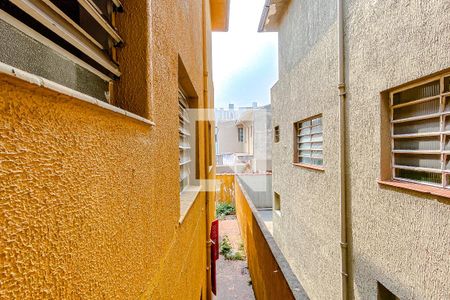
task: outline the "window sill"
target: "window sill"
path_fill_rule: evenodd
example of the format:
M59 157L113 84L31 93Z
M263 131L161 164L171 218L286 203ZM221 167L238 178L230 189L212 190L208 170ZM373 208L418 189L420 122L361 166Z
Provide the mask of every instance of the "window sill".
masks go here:
M313 170L318 171L324 172L326 170L322 167L311 165L300 163L292 163L293 166L309 169Z
M180 215L179 224L182 224L185 218L186 217L198 196L200 192L200 186L189 186L185 188L185 189L180 195Z
M377 182L381 185L399 188L413 191L425 194L442 197L446 198L450 198L450 190L446 189L413 183L412 183L393 180L379 180L378 178Z
M155 126L155 123L147 119L132 113L90 96L46 79L21 70L0 62L0 75L6 75L10 78L12 77L23 81L33 85L45 88L54 92L68 96L76 99L96 106L135 120L144 123L148 125Z

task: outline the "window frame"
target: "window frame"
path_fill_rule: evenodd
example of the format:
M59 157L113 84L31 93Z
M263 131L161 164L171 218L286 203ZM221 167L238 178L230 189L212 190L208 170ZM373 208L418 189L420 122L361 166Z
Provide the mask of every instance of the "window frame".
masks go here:
M244 143L244 128L242 127L238 127L238 142L240 143Z
M279 143L280 141L280 126L278 125L277 124L274 128L274 143Z
M36 1L24 0L10 0L11 3L30 17L73 47L92 60L95 64L80 58L85 63L80 66L88 65L90 71L95 70L95 74L101 78L111 81L121 76L115 48L123 44L123 40L114 27L114 21L110 24L95 8L92 0L78 0L80 6L87 10L88 14L117 42L109 49L113 54L108 54L99 42L49 0ZM36 38L38 41L54 44L63 49L62 54L68 59L78 64L80 61L73 59L73 55L66 55L65 51L71 53L70 51L53 40L48 38L43 39L44 34L29 26L20 19L1 9L0 18L18 29L28 35L33 32L32 38ZM115 13L123 11L123 6L119 0L109 0L114 8L112 19L115 20Z
M320 171L324 171L324 151L323 146L324 142L323 135L323 114L318 114L293 123L293 165L306 168ZM312 144L317 143L322 143L322 148L318 148L316 149L310 148L311 153L309 158L316 159L321 159L319 158L312 158L312 151L322 151L322 164L317 164L302 162L300 162L300 144L308 143ZM315 125L311 125L303 128L303 129L316 127L321 125L321 131L302 135L300 135L299 130L300 130L299 125L306 122L315 120L320 118L320 123ZM303 136L309 136L311 137L317 134L322 134L321 140L317 141L313 141L311 140L307 142L301 142L300 139Z
M445 166L450 163L450 149L445 150L445 145L450 139L450 130L445 131L446 123L450 121L450 111L445 110L448 102L450 106L450 73L442 73L442 74L424 79L417 80L413 83L407 84L388 92L387 101L389 135L388 139L389 155L389 175L383 175L383 169L381 174L382 178L379 182L384 183L386 179L399 183L400 187L408 188L411 184L413 186L409 189L417 189L420 191L429 192L428 188L441 190L444 192L436 194L444 194L448 196L450 192L450 170ZM394 95L429 84L437 81L439 82L439 93L433 96L416 99L396 104L394 102ZM430 132L422 132L403 134L395 134L395 128L396 124L406 124L424 120L429 120L434 118L439 118L439 130ZM438 113L426 114L414 117L399 118L395 119L395 109L399 109L419 104L423 104L438 100L439 104ZM439 150L432 150L396 149L395 144L396 140L406 139L419 141L422 138L431 138L434 137L439 137ZM416 167L396 164L396 156L403 157L421 155L425 157L430 156L439 156L439 160L440 168ZM415 172L424 172L428 174L440 174L440 183L435 183L405 178L397 175L396 170L403 170ZM382 164L384 159L386 155L382 153ZM449 85L446 89L445 84Z
M193 136L191 128L191 122L189 118L188 112L189 106L189 100L187 95L181 87L179 87L178 92L178 99L179 135L179 171L180 195L191 185L192 165L196 166L192 154L193 150L195 151L192 144ZM185 152L189 153L187 156L189 160L182 160L186 158ZM184 186L183 182L187 182Z
M281 197L279 193L275 192L273 194L273 211L281 213Z

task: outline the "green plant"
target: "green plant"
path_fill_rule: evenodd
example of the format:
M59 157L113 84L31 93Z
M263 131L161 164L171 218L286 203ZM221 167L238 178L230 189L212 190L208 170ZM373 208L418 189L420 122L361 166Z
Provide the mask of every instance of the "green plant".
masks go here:
M239 243L239 251L244 252L245 251L244 244L242 241Z
M234 252L231 244L229 240L228 236L225 235L219 245L220 252L221 256L222 254L226 260L245 260L245 255L244 255L242 250L240 248L238 251Z
M232 253L232 246L229 240L228 236L225 235L219 245L220 252L225 258Z
M235 208L233 204L223 202L219 202L216 207L216 214L218 218L222 218L227 215L234 215L235 213Z
M228 259L231 260L245 260L245 257L242 252L238 251L236 252L234 252L231 256L230 255Z

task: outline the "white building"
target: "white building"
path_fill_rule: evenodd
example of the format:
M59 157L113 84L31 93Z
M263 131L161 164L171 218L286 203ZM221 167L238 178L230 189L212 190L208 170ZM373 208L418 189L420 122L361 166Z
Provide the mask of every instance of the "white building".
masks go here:
M271 171L271 112L270 105L259 107L254 102L252 107L242 107L237 110L231 104L228 110L220 109L216 109L216 149L218 169L220 173L221 166L231 166L233 171L240 172L246 172L263 173ZM223 170L230 171L230 167L224 167Z

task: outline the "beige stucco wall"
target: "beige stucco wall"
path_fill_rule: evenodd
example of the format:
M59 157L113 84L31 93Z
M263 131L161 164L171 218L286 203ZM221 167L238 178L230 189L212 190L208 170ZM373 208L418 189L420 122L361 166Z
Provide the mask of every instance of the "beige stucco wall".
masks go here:
M292 1L279 30L280 66L279 80L272 90L273 126L280 126L280 143L272 143L273 191L281 196L281 219L274 213L274 236L290 265L311 299L340 299L340 247L339 242L340 234L338 174L338 134L338 100L336 91L337 75L337 48L335 44L336 26L331 16L335 15L335 5L326 1ZM323 114L324 130L324 160L325 172L306 169L292 165L293 159L293 123L321 113ZM324 24L325 28L313 28L313 24ZM314 36L314 32L324 32L319 36ZM307 23L316 19L312 24Z
M238 128L236 124L236 121L232 120L233 121L225 121L217 122L217 126L218 154L233 153L242 153L244 150L244 142L239 142L238 137Z
M254 150L253 167L255 172L264 172L272 170L272 142L273 138L272 131L272 116L270 105L263 107L258 109L254 111L254 119L253 126L254 124L253 139Z
M138 4L123 0L125 12L119 21L119 31L126 42L119 54L123 76L117 84L116 103L155 122L156 127L48 90L4 75L0 76L0 181L0 229L0 265L1 283L0 298L17 299L61 298L66 299L192 299L207 298L207 215L212 218L214 196L201 192L180 225L180 218L178 126L178 58L182 59L199 99L199 105L204 106L204 84L202 34L202 1L148 1ZM198 151L200 176L206 178L205 144L201 142ZM199 125L199 141L206 141L204 127ZM212 94L211 76L206 84ZM210 33L206 45L210 52ZM207 14L209 1L205 1ZM210 29L210 19L205 23Z
M380 92L450 67L450 21L444 12L450 10L450 3L444 0L422 1L391 0L374 2L364 1L351 1L346 10L347 54L348 60L348 94L349 162L351 166L348 189L352 204L353 226L353 252L355 283L355 297L359 299L373 298L376 292L376 281L379 281L401 299L450 299L450 206L449 200L379 186L376 181L380 173L380 98Z
M448 1L345 1L346 29L346 59L348 86L348 182L347 189L352 209L351 217L353 237L351 278L355 299L376 299L377 280L402 299L445 299L449 297L450 251L450 210L449 201L395 189L380 187L377 182L380 172L380 93L387 89L450 67L449 45L450 37L450 22L443 12L450 9ZM273 146L273 190L281 195L281 218L274 214L274 236L287 259L311 299L337 299L341 298L340 243L340 211L338 177L338 125L336 3L327 1L293 0L279 28L280 81L272 89L273 126L280 125L281 141ZM319 113L323 113L324 141L324 173L292 166L293 148L293 123Z

